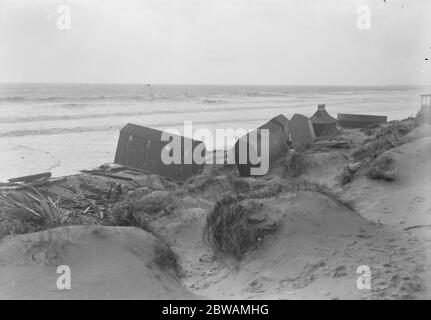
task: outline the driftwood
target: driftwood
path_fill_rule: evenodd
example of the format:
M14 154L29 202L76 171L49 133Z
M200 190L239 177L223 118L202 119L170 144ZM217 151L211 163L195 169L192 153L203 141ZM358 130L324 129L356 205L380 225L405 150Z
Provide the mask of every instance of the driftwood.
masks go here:
M109 218L113 203L121 200L121 196L126 194L133 189L117 180L133 181L132 177L114 174L129 168L115 165L105 165L93 170L83 170L88 176L83 175L78 178L78 183L68 183L68 177L52 178L50 172L33 175L8 179L8 183L0 183L0 222L6 221L22 223L29 230L38 230L71 223L100 223ZM44 187L53 183L69 191L56 193L53 189ZM108 181L89 177L92 175L106 176Z
M323 147L342 148L349 148L350 146L348 142L346 141L319 141L314 143L315 146Z
M92 223L97 223L104 219L106 213L110 211L111 205L111 194L114 187L117 189L123 184L113 183L114 186L101 186L92 185L81 179L79 185L69 186L65 186L59 183L59 186L67 189L71 191L70 196L65 197L40 190L33 184L25 184L20 186L20 190L12 189L0 189L0 220L17 220L22 222L34 220L47 226L55 226L64 223L71 223L76 217L81 216ZM120 190L127 193L128 188L120 188ZM28 217L23 220L23 217Z
M89 174L93 175L104 176L109 177L114 179L118 179L122 180L131 181L133 180L133 178L117 175L105 173L99 172L93 172Z
M89 174L100 173L117 173L127 169L127 167L126 166L107 164L103 165L102 165L97 168L93 169L88 169L80 170L80 172Z
M36 180L31 182L25 183L12 182L8 183L1 183L0 186L0 190L7 191L17 191L24 190L30 187L40 187L45 186L51 184L63 182L67 180L65 176L60 178L54 178L50 179Z

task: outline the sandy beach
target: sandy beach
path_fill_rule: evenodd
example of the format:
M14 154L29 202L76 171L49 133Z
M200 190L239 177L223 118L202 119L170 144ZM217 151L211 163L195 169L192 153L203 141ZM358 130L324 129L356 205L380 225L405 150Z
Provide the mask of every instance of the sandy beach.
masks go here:
M85 218L65 220L52 230L41 225L36 233L4 236L0 243L0 298L61 299L113 298L146 299L416 299L430 298L430 216L431 204L427 196L431 187L431 162L428 156L431 149L431 125L416 125L414 119L374 127L372 132L356 129L339 129L337 139L350 143L347 149L313 147L304 152L311 166L298 177L288 177L281 162L262 178L242 178L235 175L232 166L214 165L206 167L204 173L179 184L154 175L140 173L131 180L120 180L83 173L67 177L66 181L38 189L48 194L67 195L79 181L106 187L110 180L127 184L132 190L111 202L104 218ZM250 245L240 257L215 250L205 236L209 219L219 202L228 201L234 196L245 217L242 222L259 234L258 241ZM353 159L359 147L369 146L374 137L388 132L391 138L396 134L397 146L379 151L378 158L391 156L396 164L396 177L393 181L373 180L365 174L371 164L365 161L348 183L340 183L344 168L358 164ZM60 291L55 288L57 265L69 265L73 273L72 290ZM371 288L358 289L358 267L366 265L371 271ZM162 261L156 248L158 242L168 246L172 252L164 253ZM145 225L137 223L137 216L145 220Z

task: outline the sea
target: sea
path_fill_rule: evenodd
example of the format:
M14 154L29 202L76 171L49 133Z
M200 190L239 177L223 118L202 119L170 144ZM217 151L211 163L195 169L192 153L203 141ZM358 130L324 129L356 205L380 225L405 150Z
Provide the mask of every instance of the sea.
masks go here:
M274 116L283 114L289 118L298 112L310 117L316 110L318 104L325 103L327 111L334 117L339 113L349 113L387 115L389 120L403 119L416 114L420 107L419 95L431 92L431 86L314 86L198 85L116 84L0 84L0 182L11 177L48 171L56 175L73 174L80 170L113 161L120 128L130 123L166 130L177 129L181 134L185 122L192 124L193 130L207 129L214 133L218 129L249 130L257 127ZM214 141L206 144L208 150L226 147Z

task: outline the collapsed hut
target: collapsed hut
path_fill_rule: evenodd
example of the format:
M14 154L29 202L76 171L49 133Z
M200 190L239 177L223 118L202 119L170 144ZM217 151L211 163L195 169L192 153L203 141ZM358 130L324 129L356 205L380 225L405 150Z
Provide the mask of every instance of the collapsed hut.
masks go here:
M259 157L268 157L269 170L288 150L289 124L288 119L282 115L278 115L267 122L258 128L247 134L239 138L235 144L234 148L235 156L235 162L238 170L241 176L251 176L251 168L256 167L260 167L260 164L252 163L254 162L250 160ZM269 140L268 153L267 155L261 152L262 150L261 146L262 138L261 133L263 129L267 129L269 133ZM250 135L256 134L256 139L250 139Z
M194 140L181 136L171 134L181 142L181 162L177 163L165 164L162 159L162 153L163 149L168 148L168 144L172 141L162 141L162 131L129 123L121 129L114 162L118 164L160 175L169 178L182 181L193 175L201 172L205 164L196 162L193 156L195 151L200 153L201 157L205 157L205 145L202 141Z
M315 138L315 134L313 126L309 118L301 114L295 114L289 122L289 130L290 136L292 143L293 148L297 149L305 146L313 142Z
M310 119L312 123L314 131L316 136L321 136L326 135L337 130L336 124L337 120L330 115L329 115L327 111L326 112L325 104L319 104L318 109L313 115Z
M420 95L421 101L421 108L418 114L418 117L424 121L426 123L431 124L431 94L422 94L424 95Z
M337 116L337 124L345 128L363 128L367 127L371 125L386 123L387 121L387 116L364 115L356 114L349 114L339 113Z

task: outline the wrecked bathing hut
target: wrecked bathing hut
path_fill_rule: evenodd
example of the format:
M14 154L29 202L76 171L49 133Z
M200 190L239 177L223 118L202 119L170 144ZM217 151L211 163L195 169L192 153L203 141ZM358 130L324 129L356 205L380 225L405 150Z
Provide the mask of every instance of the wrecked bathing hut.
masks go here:
M163 151L167 152L171 141L162 141L162 131L129 123L122 129L121 129L114 161L115 163L129 167L142 170L176 180L184 181L189 177L202 171L204 163L196 163L194 155L196 151L204 159L206 150L205 145L202 141L194 140L181 136L170 134L176 140L181 142L180 148L181 152L179 161L174 163L167 164L163 161L162 156ZM170 154L175 153L175 148L169 150Z
M287 118L280 114L253 131L239 138L235 144L234 148L235 158L235 162L240 175L245 176L249 176L253 175L252 168L259 168L264 169L263 166L268 165L268 171L281 156L288 152L289 140L289 122ZM261 134L263 129L267 129L269 134L268 141L268 152L266 153L262 147L262 136ZM260 159L258 163L256 163L256 159ZM251 138L254 134L256 138Z
M367 127L371 125L379 124L388 122L387 121L387 116L364 115L354 114L349 114L339 113L337 116L337 123L341 126L345 128L363 128Z
M418 114L418 117L424 121L426 123L431 124L431 94L422 94L424 95L420 95L421 101L421 108Z
M309 118L301 114L295 114L289 122L289 130L290 136L292 143L293 148L296 149L300 148L312 143L315 139L315 134L313 126Z
M314 131L316 136L321 136L326 135L333 132L337 130L336 124L337 120L330 115L329 115L327 111L326 112L325 104L319 104L318 109L310 119L312 123Z

